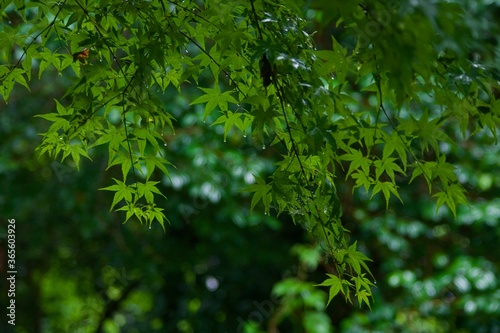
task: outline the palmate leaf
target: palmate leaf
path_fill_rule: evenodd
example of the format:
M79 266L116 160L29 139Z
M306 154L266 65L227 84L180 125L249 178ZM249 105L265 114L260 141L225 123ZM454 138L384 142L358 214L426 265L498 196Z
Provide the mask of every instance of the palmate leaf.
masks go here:
M432 191L432 187L434 178L433 174L433 170L435 170L436 166L437 163L433 161L425 161L423 162L417 161L412 165L414 168L411 179L410 179L409 183L412 183L415 178L421 175L423 176L427 183L428 184L429 192L430 194Z
M330 274L326 274L329 278L324 281L320 284L315 285L317 286L321 286L330 287L329 289L329 293L327 305L328 306L331 301L342 289L342 280L338 277L336 275Z
M26 73L25 71L19 68L15 68L17 69L12 70L11 75L14 81L15 82L20 84L25 87L29 92L30 90L30 88L24 76Z
M61 129L65 131L69 129L71 125L71 115L73 115L73 108L65 108L59 101L55 99L57 113L51 113L45 114L35 115L35 117L39 117L47 120L52 122L48 132L55 132Z
M391 196L391 194L395 196L399 199L402 204L403 202L397 189L397 186L392 182L388 182L376 181L374 186L373 189L370 199L376 194L381 191L382 191L383 194L386 202L386 208L387 210L389 204L389 200Z
M373 178L366 174L361 170L358 170L351 175L352 178L356 180L353 190L362 186L365 190L367 192L368 192L370 188L374 183L375 182Z
M264 204L266 214L269 213L270 205L272 198L272 194L271 192L272 188L272 184L266 184L265 181L259 178L254 175L256 180L256 184L251 185L244 189L245 192L255 192L252 198L251 203L251 210L253 210L257 203L262 200Z
M80 162L80 157L83 156L89 159L90 160L92 160L88 154L85 148L85 147L86 146L81 143L70 143L66 145L65 145L63 149L64 152L62 156L61 161L65 161L64 160L67 156L71 155L71 156L75 163L77 170L79 170Z
M343 276L339 276L327 273L328 279L317 285L318 286L323 286L330 287L328 303L341 291L347 301L351 301L350 297L352 288L354 288L354 292L360 306L363 302L370 307L370 299L372 295L371 289L374 285L371 280L365 277L366 273L371 274L373 280L373 276L366 263L366 261L372 261L366 255L356 250L357 241L346 249L342 249L335 251L334 257L339 265L338 267L342 267L345 264L352 269L352 276L351 280L354 284L350 282ZM362 269L367 272L363 274Z
M231 91L226 91L221 93L219 85L215 85L215 88L199 88L205 92L205 94L199 97L192 102L191 101L191 105L203 103L207 103L205 108L204 115L204 122L213 109L218 106L223 112L228 110L228 103L238 104L235 98L231 95Z
M126 140L125 131L121 130L122 129L111 128L111 125L108 124L109 128L102 133L98 139L88 147L90 148L104 144L108 144L108 153L109 151L108 160L108 169L112 164L115 159L116 154L120 151L120 148L125 141Z
M346 175L347 179L351 173L358 169L361 169L365 174L369 174L370 166L373 163L370 159L363 155L362 151L353 149L348 153L341 156L341 160L346 160L351 162L349 168L349 169Z
M446 161L446 155L442 155L437 158L438 162L436 166L433 170L432 177L434 178L438 178L445 187L450 183L454 183L457 181L457 177L454 171L455 171L456 167Z
M214 121L212 125L222 124L224 127L224 142L226 142L227 135L228 135L232 127L235 126L240 129L243 134L251 123L253 117L249 115L244 113L238 112L227 111L227 113L221 116L215 121Z
M371 290L369 289L375 285L368 279L363 276L367 275L363 273L350 279L354 281L355 289L356 291L360 291L364 289L367 290Z
M114 155L115 156L112 161L110 158L109 161L107 169L115 165L120 165L122 170L122 176L124 181L126 181L128 174L130 171L132 167L132 162L130 157L127 153L127 152L121 150L118 154Z
M145 183L138 182L136 183L137 187L137 190L138 198L145 197L147 203L149 204L153 204L154 202L154 195L155 193L166 198L160 191L156 186L159 182L148 181Z
M406 145L402 140L404 140L398 134L395 130L390 136L384 134L384 139L385 145L383 151L383 155L382 159L384 160L392 156L394 151L396 151L398 157L403 167L403 173L405 173L407 168L407 151L408 149Z
M172 165L171 163L163 158L156 156L145 156L144 158L146 167L147 169L147 175L146 177L148 180L153 173L155 169L156 168L160 169L165 176L169 179L170 179L170 175L168 170L165 165Z
M432 196L437 198L436 209L436 213L442 205L447 205L450 210L455 218L457 218L457 204L462 204L467 205L468 203L467 199L465 195L465 189L461 185L457 184L452 184L448 186L447 185L446 189L435 194Z
M124 200L128 203L132 202L132 197L136 190L132 188L132 187L117 179L113 178L113 179L116 183L117 184L113 185L107 187L99 189L101 190L114 191L115 193L113 199L113 201L110 208L110 212L120 201Z
M371 275L371 272L365 262L368 261L373 261L367 257L362 253L356 250L357 245L357 241L356 241L348 248L347 255L345 262L352 266L357 274L361 276L362 275L361 268L361 267L367 272Z
M383 173L385 172L390 178L393 183L395 182L395 172L402 173L400 174L405 174L404 172L399 165L395 163L396 159L397 158L393 158L387 157L388 158L384 158L381 160L377 160L373 163L376 169L376 179L378 180Z
M136 216L136 217L142 224L145 217L145 215L142 209L134 203L128 203L128 204L116 210L117 211L125 211L126 213L126 217L124 223L126 223L131 217Z
M147 221L146 221L149 226L150 229L152 224L156 219L164 231L166 231L165 226L165 221L170 222L165 216L163 212L165 210L154 205L149 205L147 209L144 211L144 215Z
M371 309L370 299L369 298L373 295L368 290L364 289L359 291L354 295L357 297L358 302L360 306L360 308L363 303L365 304Z

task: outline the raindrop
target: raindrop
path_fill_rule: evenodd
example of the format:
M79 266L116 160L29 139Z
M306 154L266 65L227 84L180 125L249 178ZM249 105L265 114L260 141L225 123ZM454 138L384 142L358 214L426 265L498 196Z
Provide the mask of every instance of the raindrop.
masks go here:
M265 150L266 148L265 144L264 146L263 144L262 149Z
M149 226L149 229L151 229L151 226Z
M226 143L226 139L224 139L224 143Z
M167 145L165 142L164 144L165 148Z
M247 137L245 133L243 136L245 139Z

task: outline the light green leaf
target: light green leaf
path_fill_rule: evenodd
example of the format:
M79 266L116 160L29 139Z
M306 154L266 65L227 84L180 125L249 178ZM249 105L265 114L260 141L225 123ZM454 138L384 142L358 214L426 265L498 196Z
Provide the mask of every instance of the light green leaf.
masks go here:
M325 286L330 287L329 292L329 296L327 304L327 306L336 295L340 292L342 288L342 284L340 279L336 276L332 274L328 274L326 275L330 277L324 281L316 286Z
M113 198L113 201L111 205L110 211L114 209L112 208L122 200L124 200L128 203L132 202L132 194L135 192L130 187L123 182L113 178L113 179L116 183L117 184L113 185L107 187L99 189L101 190L105 190L112 191L116 192ZM124 206L127 207L129 206ZM129 216L127 219L128 220Z

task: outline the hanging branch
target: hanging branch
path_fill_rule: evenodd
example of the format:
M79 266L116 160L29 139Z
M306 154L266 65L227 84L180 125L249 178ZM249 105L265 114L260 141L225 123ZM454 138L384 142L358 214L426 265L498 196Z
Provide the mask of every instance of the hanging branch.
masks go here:
M279 101L286 126L286 130L289 135L292 147L293 154L297 157L300 168L305 180L307 185L310 185L304 169L296 143L291 132L291 127L286 113L286 109L284 104L285 96L283 89L279 84L277 78L277 74L273 69L265 53L264 53L261 59L260 63L261 69L260 73L263 80L263 86L266 87L273 83L275 85ZM260 39L263 40L263 34L258 21L258 17L255 8L254 4L254 0L250 0L254 20ZM287 148L285 144L285 148Z
M398 131L396 126L392 120L384 106L383 101L383 95L381 85L381 79L380 74L376 73L378 74L374 74L374 78L377 88L380 100L379 101L379 108L377 118L380 113L380 109L384 113L391 127L394 131L405 147L405 151L409 153L413 158L417 166L421 171L429 185L432 181L432 180L425 170L418 161L418 159L406 139L404 139L402 135ZM376 58L374 59L376 66L378 72L378 64ZM442 192L444 190L438 185L436 185Z

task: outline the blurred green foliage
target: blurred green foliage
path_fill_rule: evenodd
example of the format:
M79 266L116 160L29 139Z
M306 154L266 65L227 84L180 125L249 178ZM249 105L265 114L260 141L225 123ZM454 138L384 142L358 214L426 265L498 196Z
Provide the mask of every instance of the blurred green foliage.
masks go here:
M166 211L165 231L157 224L123 223L125 214L110 212L114 193L99 191L123 176L121 164L108 168L109 150L104 145L91 148L88 160L61 162L34 153L41 143L39 133L47 133L51 124L35 116L57 112L56 99L68 104L67 89L77 81L77 76L48 65L43 73L33 60L34 74L23 89L23 75L13 75L18 84L2 82L10 97L0 105L0 170L3 187L0 197L0 237L1 279L5 281L5 223L9 217L16 219L16 332L278 332L500 332L500 266L497 247L500 234L500 153L497 141L499 104L500 4L489 1L422 2L416 1L373 1L345 3L319 0L305 3L294 0L288 4L293 11L306 13L302 28L314 37L321 72L335 72L335 79L320 83L343 94L339 100L366 128L366 133L353 129L349 134L368 148L377 134L369 135L370 125L409 120L395 132L411 136L410 146L431 170L439 169L439 157L446 156L443 174L436 174L433 183L422 177L411 182L393 167L399 201L376 195L350 173L361 175L346 157L335 169L335 185L342 208L342 226L349 230L345 239L374 261L367 262L375 284L371 309L351 304L336 296L326 308L330 290L318 288L326 273L336 275L325 241L293 223L300 209L274 216L257 204L251 213L252 194L241 190L261 179L268 179L283 162L284 150L265 136L230 126L217 112L208 113L205 104L193 104L201 95L197 86L208 87L216 80L229 89L231 83L206 71L199 73L199 81L180 84L181 77L172 71L169 79L178 82L146 94L174 118L175 133L166 127L159 134L166 145L163 151L176 168L170 168L168 176L156 168L150 175L166 198L155 197L155 204ZM37 30L17 15L16 6L30 8L26 13L37 16L37 2L2 2L0 63L9 69L13 59L20 59L25 40L11 40L14 28L25 34ZM429 187L440 187L444 178L454 177L466 193L469 204L457 206L456 215L442 207L429 194ZM256 0L262 26L293 29L282 9ZM303 141L312 149L321 149L325 135L322 119L315 119L316 126ZM109 110L106 117L117 128L123 123L118 109ZM301 68L300 58L284 58L281 69ZM395 147L401 168L417 162ZM207 10L207 15L230 15L229 5ZM252 17L250 2L237 2L233 6L248 10L238 15ZM241 32L220 36L228 45L238 38L247 38ZM372 156L383 156L390 139L382 147L372 143ZM192 42L178 49L186 55L200 52ZM382 74L384 96L377 87L376 73ZM74 69L89 67L72 60L66 64ZM358 75L348 70L361 64L364 72ZM14 331L2 318L1 332ZM149 58L131 59L143 67ZM102 75L97 65L91 70L94 77ZM438 91L430 82L446 82ZM165 6L183 6L187 4L168 1ZM384 112L377 111L382 98L386 104ZM445 114L448 122L435 123ZM255 49L255 62L263 50ZM271 50L272 60L280 57ZM48 41L57 48L57 39ZM447 103L455 108L441 109ZM65 5L79 7L68 0ZM1 308L7 306L2 295ZM61 56L59 65L68 60Z

